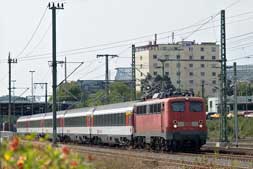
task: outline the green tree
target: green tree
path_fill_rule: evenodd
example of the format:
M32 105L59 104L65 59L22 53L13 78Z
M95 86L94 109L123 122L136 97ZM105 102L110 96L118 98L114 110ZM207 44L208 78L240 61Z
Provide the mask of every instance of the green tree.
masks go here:
M252 83L246 82L239 82L237 88L237 95L240 96L249 96L253 95L253 85L250 84Z
M110 103L114 103L123 102L131 100L131 89L127 84L120 82L114 82L114 83L110 85L109 90L110 88L109 99Z
M113 82L109 87L109 103L116 103L123 102L131 100L131 89L127 84L120 82ZM104 90L100 90L93 94L89 95L87 99L85 101L84 105L91 106L96 106L106 104L106 94Z
M76 101L81 101L81 100L84 96L84 95L81 90L80 86L74 81L70 81L72 82L68 82L61 85L57 88L57 101L61 101L59 102L66 101L73 101L78 102ZM50 97L50 102L52 99L52 97Z

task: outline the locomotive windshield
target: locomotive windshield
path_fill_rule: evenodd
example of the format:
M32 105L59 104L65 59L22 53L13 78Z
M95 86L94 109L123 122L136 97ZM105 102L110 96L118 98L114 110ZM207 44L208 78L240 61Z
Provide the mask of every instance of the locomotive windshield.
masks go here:
M175 112L184 112L185 110L185 103L183 102L174 102L170 105L172 106L172 111Z
M200 112L204 111L202 110L203 106L202 107L202 102L190 102L190 112Z

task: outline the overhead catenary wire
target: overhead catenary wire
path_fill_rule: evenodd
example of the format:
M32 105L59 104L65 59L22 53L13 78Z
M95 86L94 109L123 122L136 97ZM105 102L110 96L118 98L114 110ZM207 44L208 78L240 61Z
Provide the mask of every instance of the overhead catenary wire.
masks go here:
M136 40L153 36L153 34L148 34L150 35L146 35L130 39L114 42L102 44L92 46L77 48L75 49L65 50L58 52L58 54L62 54L64 55L69 53L67 52L70 52L82 50L93 48L97 48L98 47L111 45L120 43L132 41ZM181 31L187 29L191 27L195 27L201 25L202 28L203 24L203 23L201 24L196 24L181 28L159 33L157 33L158 35L161 34L172 32ZM29 56L21 57L24 58L28 58L36 56L47 55L51 55L51 52L46 52L48 53L37 54ZM237 15L239 16L247 14L253 13L253 12L245 12L247 13L239 14ZM199 31L205 30L207 29L200 29L198 28ZM183 34L191 33L193 32L191 31L190 32L186 32ZM175 34L175 36L182 35L182 34ZM233 18L237 16L235 15L231 16L233 17ZM217 27L220 25L216 25L215 27ZM150 40L147 40L143 42L146 42ZM213 25L213 27L210 28L214 28L214 27ZM196 32L196 31L197 30L193 31ZM168 38L168 36L165 37ZM248 17L247 20L249 19ZM72 54L71 52L70 54Z
M21 51L22 52L18 53L17 57L16 55L17 58L22 55L29 45L35 36L44 18L47 12L47 7L46 7L41 18L40 19L35 29L30 38L24 47Z

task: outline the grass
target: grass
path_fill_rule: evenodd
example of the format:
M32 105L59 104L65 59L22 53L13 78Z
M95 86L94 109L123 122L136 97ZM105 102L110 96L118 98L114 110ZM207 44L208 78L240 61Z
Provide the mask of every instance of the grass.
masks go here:
M239 139L249 138L253 138L253 118L249 118L239 117L238 120L239 135ZM220 120L218 119L214 119L216 120L207 120L208 134L208 139L211 140L216 140L219 138L220 124ZM227 132L228 130L228 137L230 140L234 138L234 118L231 118L227 120L228 127Z

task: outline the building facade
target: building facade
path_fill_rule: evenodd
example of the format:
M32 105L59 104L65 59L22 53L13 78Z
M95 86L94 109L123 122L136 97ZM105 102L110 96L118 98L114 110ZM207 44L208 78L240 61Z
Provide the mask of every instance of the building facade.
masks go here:
M193 90L197 96L202 94L202 82L204 86L205 97L213 96L217 96L218 92L219 85L220 63L219 46L215 43L204 43L198 44L193 41L183 41L178 43L170 44L156 44L156 42L152 43L148 45L136 47L136 80L137 91L141 90L140 80L145 78L145 77L149 72L152 76L158 74L162 76L162 64L161 59L166 60L164 63L164 74L169 76L174 86L179 89L184 90Z

